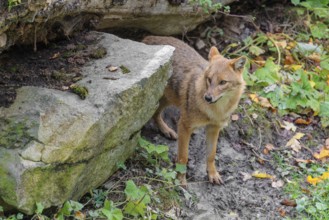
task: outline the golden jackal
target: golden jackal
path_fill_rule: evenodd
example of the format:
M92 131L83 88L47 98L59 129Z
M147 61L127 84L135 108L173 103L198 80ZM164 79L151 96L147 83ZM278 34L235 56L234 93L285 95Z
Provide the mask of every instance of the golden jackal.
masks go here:
M178 139L178 154L177 163L186 165L188 160L188 147L191 135L194 129L203 126L206 128L207 160L207 169L210 182L218 184L222 181L220 176L215 167L215 157L219 131L229 123L230 116L237 106L245 87L245 83L243 79L242 73L246 60L245 56L235 59L226 59L219 53L216 47L211 47L209 54L209 62L203 58L192 48L185 43L172 37L147 36L142 42L152 45L170 45L176 48L173 57L173 74L169 80L163 96L160 100L160 105L153 117L158 127L165 136L172 139ZM171 105L176 105L180 110L180 118L178 122L178 134L163 121L161 114L165 107ZM182 185L186 185L186 174L179 174L178 177Z

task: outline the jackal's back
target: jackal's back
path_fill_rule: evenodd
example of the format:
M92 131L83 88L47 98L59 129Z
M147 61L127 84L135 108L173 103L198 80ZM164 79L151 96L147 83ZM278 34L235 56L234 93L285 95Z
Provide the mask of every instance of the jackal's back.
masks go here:
M170 45L175 47L173 58L173 74L168 83L166 90L166 95L170 97L170 101L176 105L180 105L180 100L186 96L185 93L189 83L194 80L203 73L204 70L207 66L208 62L202 57L191 47L187 44L173 37L149 36L145 38L144 37L143 42L150 45Z

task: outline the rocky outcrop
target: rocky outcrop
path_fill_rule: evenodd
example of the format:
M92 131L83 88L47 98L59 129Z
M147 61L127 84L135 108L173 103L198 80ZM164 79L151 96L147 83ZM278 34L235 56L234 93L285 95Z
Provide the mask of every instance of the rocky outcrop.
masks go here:
M67 92L43 88L31 87L23 87L18 90L15 102L8 108L0 108L0 205L7 209L14 208L29 214L33 213L36 203L40 202L46 207L58 205L69 199L77 199L89 190L102 184L117 168L117 164L124 161L131 155L135 148L141 127L148 121L156 109L158 101L162 94L171 70L170 61L174 48L167 46L148 46L141 43L121 39L109 34L95 33L96 37L100 38L99 45L106 48L107 54L102 58L89 62L82 70L84 77L78 84L88 89L88 94L84 101L75 94ZM125 67L126 72L119 70L111 72L106 68L109 64L113 66L120 66Z
M143 29L158 35L164 35L181 34L193 29L202 22L209 19L210 15L204 12L197 4L186 1L181 1L186 3L173 5L168 3L168 0L152 0L148 1L140 0L50 0L42 0L34 1L30 0L14 7L9 13L4 5L0 6L0 13L2 14L0 18L0 52L12 45L16 43L21 43L30 44L41 41L46 42L59 36L68 36L74 31L88 27L92 27L98 29L104 29L117 27L122 28L134 28ZM221 3L225 5L235 0L213 0L214 3Z

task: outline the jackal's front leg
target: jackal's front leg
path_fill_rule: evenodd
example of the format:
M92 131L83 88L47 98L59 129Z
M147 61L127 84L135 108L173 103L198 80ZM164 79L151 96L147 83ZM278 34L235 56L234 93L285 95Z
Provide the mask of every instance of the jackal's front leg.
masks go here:
M187 165L188 159L188 150L190 139L190 137L192 133L192 128L191 128L184 122L184 118L180 118L179 122L178 123L178 148L177 163L185 165ZM186 177L186 173L179 173L177 176L181 184L181 185L186 186L187 184Z
M209 124L206 128L206 134L207 154L207 168L209 180L211 183L215 183L218 184L223 183L221 177L217 171L215 164L215 159L217 146L219 133L220 129L218 126L210 125Z

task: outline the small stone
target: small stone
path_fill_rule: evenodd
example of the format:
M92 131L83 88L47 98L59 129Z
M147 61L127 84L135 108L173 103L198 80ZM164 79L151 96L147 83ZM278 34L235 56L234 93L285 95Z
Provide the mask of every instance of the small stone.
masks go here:
M197 39L196 45L195 45L198 50L200 50L206 47L206 45L203 40L199 39L198 41Z
M0 35L0 47L2 47L6 46L7 42L7 35L4 33Z

